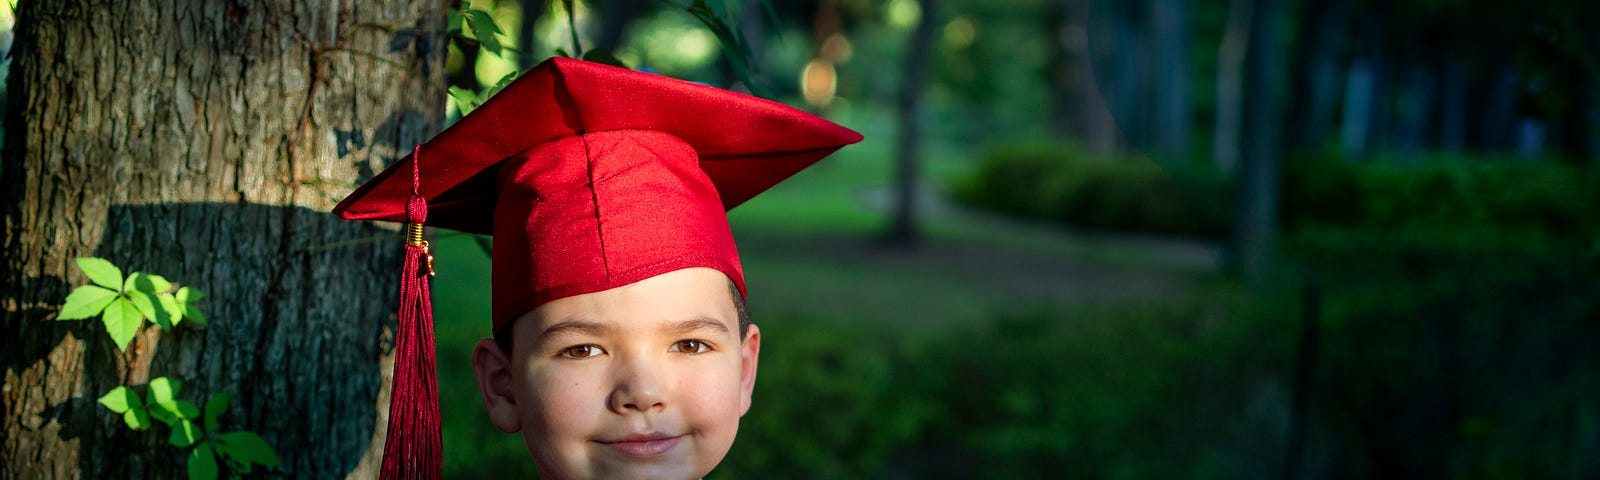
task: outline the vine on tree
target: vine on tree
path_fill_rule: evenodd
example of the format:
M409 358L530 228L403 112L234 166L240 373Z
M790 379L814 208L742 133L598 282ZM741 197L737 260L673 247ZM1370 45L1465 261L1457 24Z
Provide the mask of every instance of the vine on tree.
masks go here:
M141 431L151 429L153 419L170 427L168 444L186 450L188 478L195 480L213 480L219 476L218 457L222 459L234 478L250 473L254 466L275 467L282 464L271 446L257 434L242 430L222 432L218 420L230 404L231 398L225 391L209 396L203 409L188 401L179 399L180 381L159 376L144 386L147 392L143 402L130 386L118 386L98 399L99 403L121 416L130 429ZM137 272L124 276L121 269L103 258L83 257L74 260L92 283L75 288L68 296L56 321L81 320L100 316L114 345L123 351L147 321L165 330L175 328L186 319L195 325L206 326L206 319L196 303L204 296L198 289L176 285L159 275Z

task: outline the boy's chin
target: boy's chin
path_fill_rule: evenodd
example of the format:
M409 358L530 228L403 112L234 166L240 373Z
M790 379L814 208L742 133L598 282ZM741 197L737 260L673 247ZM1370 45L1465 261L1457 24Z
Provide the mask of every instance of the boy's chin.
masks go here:
M565 459L573 464L557 462L538 462L539 478L544 479L575 480L600 479L648 479L681 480L702 478L720 462L722 455L708 465L699 464L691 449L684 445L659 455L643 458L628 455L601 444L591 444L587 458L581 459Z

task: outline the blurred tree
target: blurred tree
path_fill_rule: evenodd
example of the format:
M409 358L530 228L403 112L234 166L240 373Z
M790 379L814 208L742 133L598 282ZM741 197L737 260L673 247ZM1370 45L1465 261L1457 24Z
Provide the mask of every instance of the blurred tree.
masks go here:
M1192 122L1188 57L1190 9L1187 0L1150 0L1150 28L1152 39L1153 86L1150 92L1153 102L1150 149L1167 157L1179 156L1187 153Z
M1243 72L1246 49L1249 45L1255 5L1254 0L1229 0L1225 31L1218 48L1218 63L1216 77L1215 110L1212 157L1215 164L1222 171L1231 173L1237 170L1239 163L1242 115L1244 105L1243 86Z
M887 237L890 243L901 246L915 245L919 237L916 222L917 184L919 180L920 145L922 132L921 107L922 92L929 81L929 60L931 56L933 31L938 22L938 0L919 0L921 16L908 42L902 84L896 104L899 131L896 140L896 154L894 184L894 209Z
M1091 152L1110 153L1116 145L1115 122L1107 109L1094 73L1089 40L1090 0L1061 0L1050 4L1044 16L1055 36L1050 71L1053 77L1049 83L1051 89L1052 123L1055 130L1065 137L1079 139Z
M1332 127L1332 120L1337 112L1335 100L1340 87L1339 54L1343 46L1344 32L1350 0L1308 0L1301 7L1298 22L1302 29L1290 59L1290 98L1297 99L1289 104L1289 112L1286 123L1290 129L1285 135L1286 147L1301 149L1320 146Z
M541 43L537 35L536 27L540 17L547 9L546 2L542 0L521 0L520 6L521 19L517 35L518 41L517 45L523 51L518 57L518 67L522 70L530 69L542 60L535 52ZM477 49L473 49L475 55Z
M4 367L0 478L177 478L185 475L184 456L168 445L165 428L136 433L94 400L117 385L142 385L156 375L182 379L186 396L229 391L235 401L223 424L260 433L283 459L282 471L296 477L373 477L382 445L384 329L392 329L394 289L387 272L399 267L400 236L362 222L347 222L325 213L352 187L438 130L443 108L440 36L420 32L440 30L445 2L426 0L334 1L313 5L282 1L252 5L194 0L146 3L56 0L22 2L9 81L5 148L0 184L4 228L0 236L0 324L8 333L0 343L0 362ZM104 256L125 267L164 275L204 290L209 328L144 329L124 355L108 342L100 322L51 322L70 286L85 282L72 258Z
M1236 242L1234 251L1239 272L1251 283L1258 283L1263 280L1273 260L1277 232L1278 214L1281 113L1281 72L1284 64L1280 50L1284 42L1283 27L1283 0L1246 0L1254 2L1245 66L1245 88L1252 93L1245 104L1244 127L1249 134L1242 139Z
M607 0L603 9L600 13L601 19L601 27L600 34L595 39L595 44L587 49L591 48L608 51L615 51L620 44L626 27L634 19L646 13L650 6L643 0Z

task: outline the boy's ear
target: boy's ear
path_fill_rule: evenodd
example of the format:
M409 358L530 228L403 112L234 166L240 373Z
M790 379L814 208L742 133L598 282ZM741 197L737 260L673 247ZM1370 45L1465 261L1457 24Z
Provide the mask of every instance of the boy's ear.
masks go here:
M748 411L751 405L753 392L755 385L758 363L758 356L760 349L760 332L757 325L751 324L741 345L741 416Z
M510 363L506 355L492 339L482 339L475 347L473 355L473 364L482 398L492 423L505 433L514 433L522 429L515 398Z

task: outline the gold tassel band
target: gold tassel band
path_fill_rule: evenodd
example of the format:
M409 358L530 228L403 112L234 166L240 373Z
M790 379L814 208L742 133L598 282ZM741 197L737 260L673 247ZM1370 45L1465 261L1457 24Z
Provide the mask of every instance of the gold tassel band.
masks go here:
M424 246L428 244L424 238L424 225L408 223L407 225L407 244L413 246Z

